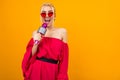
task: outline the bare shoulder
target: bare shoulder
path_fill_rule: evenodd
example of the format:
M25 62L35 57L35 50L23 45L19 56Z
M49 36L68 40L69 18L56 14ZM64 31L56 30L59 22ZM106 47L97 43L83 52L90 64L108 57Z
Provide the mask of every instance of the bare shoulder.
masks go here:
M55 29L61 33L67 33L67 30L64 28L57 28Z
M67 33L67 30L64 28L60 28L61 32L66 33Z
M62 41L66 43L67 43L67 30L64 28L57 28L57 30L61 35Z

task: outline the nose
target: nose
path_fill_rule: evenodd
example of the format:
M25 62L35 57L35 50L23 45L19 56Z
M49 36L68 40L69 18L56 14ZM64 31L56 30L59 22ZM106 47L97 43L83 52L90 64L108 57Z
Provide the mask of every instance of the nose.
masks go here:
M46 17L49 17L48 14L49 13L46 13Z

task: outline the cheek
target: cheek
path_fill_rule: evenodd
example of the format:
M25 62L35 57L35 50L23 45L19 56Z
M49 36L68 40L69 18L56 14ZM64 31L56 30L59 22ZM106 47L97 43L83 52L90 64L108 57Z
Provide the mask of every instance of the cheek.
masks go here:
M54 14L51 18L51 20L54 20L55 16L54 18Z
M53 23L54 21L54 17L52 17L50 22Z
M43 22L44 20L45 19L41 17L41 21Z

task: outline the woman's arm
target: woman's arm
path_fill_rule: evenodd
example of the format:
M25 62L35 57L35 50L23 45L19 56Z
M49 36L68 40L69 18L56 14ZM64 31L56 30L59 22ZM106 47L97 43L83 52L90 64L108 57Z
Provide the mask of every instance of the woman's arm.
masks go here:
M60 61L58 65L59 67L58 73L57 80L68 80L68 62L69 54L69 50L67 42L67 32L63 27L61 34L62 32L62 39L64 43L63 44L61 53L61 57L59 61Z
M38 44L34 44L32 48L32 56L37 52Z
M38 31L34 31L33 33L33 37L34 43L32 49L32 57L37 51L37 50L39 43L41 39L41 34L39 33L36 32ZM39 41L37 44L35 42L36 40Z
M67 43L67 32L65 28L63 28L61 29L62 37L63 42Z

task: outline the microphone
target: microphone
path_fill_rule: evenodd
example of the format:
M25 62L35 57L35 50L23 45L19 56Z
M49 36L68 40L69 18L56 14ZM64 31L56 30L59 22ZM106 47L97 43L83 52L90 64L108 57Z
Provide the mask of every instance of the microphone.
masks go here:
M41 27L39 28L37 32L41 34L42 36L45 35L45 34L47 30L46 27L47 29L47 23L43 23Z
M47 30L46 27L47 27L47 23L43 23L41 27L38 27L40 28L36 31L41 34L41 36L42 38L45 34ZM36 41L35 39L34 44L39 44L41 42L37 40Z

